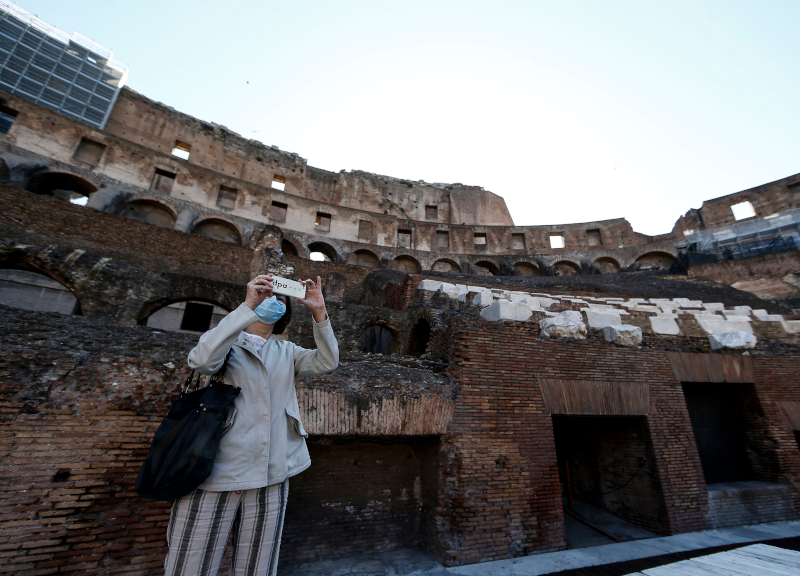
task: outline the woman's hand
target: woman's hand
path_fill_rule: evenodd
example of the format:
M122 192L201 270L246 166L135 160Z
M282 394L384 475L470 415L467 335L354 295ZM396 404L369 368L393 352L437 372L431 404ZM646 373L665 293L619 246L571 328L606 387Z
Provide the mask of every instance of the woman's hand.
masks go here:
M271 274L257 276L247 284L247 294L244 303L254 311L265 299L272 297L273 283L273 274Z
M297 301L303 304L311 311L315 321L318 323L325 321L327 319L327 315L324 300L322 293L322 288L321 277L317 276L316 285L311 279L303 281L301 279L300 283L305 286L306 290L305 298L297 298Z

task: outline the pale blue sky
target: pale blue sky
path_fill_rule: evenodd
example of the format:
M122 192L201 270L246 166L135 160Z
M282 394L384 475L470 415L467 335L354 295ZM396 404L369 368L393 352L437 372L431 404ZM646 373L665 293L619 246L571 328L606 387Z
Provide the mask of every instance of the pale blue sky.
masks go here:
M479 185L504 197L517 225L570 223L626 216L640 233L668 233L678 216L707 200L800 172L800 0L636 1L632 0L466 1L194 1L22 0L18 4L67 32L78 31L115 51L115 57L131 66L128 86L179 110L305 157L311 165L330 170L359 169L406 179Z

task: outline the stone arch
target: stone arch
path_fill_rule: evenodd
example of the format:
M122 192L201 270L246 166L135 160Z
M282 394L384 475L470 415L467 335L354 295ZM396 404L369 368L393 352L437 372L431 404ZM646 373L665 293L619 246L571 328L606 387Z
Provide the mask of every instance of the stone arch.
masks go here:
M553 264L554 271L556 276L566 276L581 275L581 266L573 261L567 260L559 260Z
M137 198L128 202L123 210L122 216L130 219L154 225L163 228L174 229L177 218L177 214L173 207L166 203L152 198Z
M600 273L604 274L615 273L619 272L620 267L620 263L615 259L607 256L598 258L593 262L598 266Z
M379 268L381 264L380 259L376 254L369 250L364 249L360 249L353 252L355 259L355 264L371 268Z
M365 327L363 331L359 342L361 347L361 352L368 353L382 354L388 356L397 356L401 348L401 340L396 329L384 322L374 322Z
M676 260L674 256L666 252L660 251L651 251L653 252L648 252L638 257L635 262L640 264L640 269L645 270L668 270Z
M326 261L335 262L339 262L337 250L329 244L324 242L313 242L308 245L309 258L313 259L311 257L313 253L321 253Z
M147 303L144 307L140 324L159 330L198 333L202 333L214 327L231 309L216 300L201 296L195 297L177 297L162 299Z
M195 235L200 235L224 242L233 243L238 245L242 245L242 236L237 226L224 218L216 217L209 217L198 220L194 225L191 233Z
M11 307L42 312L54 312L62 314L83 315L79 299L71 289L52 275L29 264L11 261L0 262L0 301Z
M76 204L85 205L90 195L100 189L97 185L84 177L68 172L54 172L48 171L36 175L31 178L26 186L26 190L43 195L50 196Z
M299 241L293 236L285 232L281 244L281 249L284 253L284 255L288 254L294 257L304 258L308 259L309 255L306 248L303 243Z
M476 267L486 269L491 275L498 276L500 275L500 270L498 266L494 263L490 261L485 260L474 263Z
M408 273L419 273L421 270L421 266L419 262L413 257L408 255L403 255L395 257L394 261L398 270Z
M284 238L281 242L281 251L283 252L284 258L289 259L297 258L299 255L297 249L294 244L290 241Z
M536 264L526 261L522 261L514 264L514 267L520 272L522 276L527 277L534 277L543 276L540 270Z
M461 272L461 267L458 263L451 259L447 258L442 258L435 261L430 269L434 271L453 272Z

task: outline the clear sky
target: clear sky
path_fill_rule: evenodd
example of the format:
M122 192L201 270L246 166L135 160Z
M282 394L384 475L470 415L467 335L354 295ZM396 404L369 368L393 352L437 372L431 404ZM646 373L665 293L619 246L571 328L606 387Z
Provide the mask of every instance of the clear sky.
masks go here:
M207 1L19 0L20 5L67 32L78 31L115 51L115 57L130 65L129 87L179 110L305 157L310 165L334 171L357 169L406 179L479 185L504 197L517 225L572 223L625 216L639 233L668 233L679 216L704 201L800 172L800 0L585 0L473 1L469 0Z

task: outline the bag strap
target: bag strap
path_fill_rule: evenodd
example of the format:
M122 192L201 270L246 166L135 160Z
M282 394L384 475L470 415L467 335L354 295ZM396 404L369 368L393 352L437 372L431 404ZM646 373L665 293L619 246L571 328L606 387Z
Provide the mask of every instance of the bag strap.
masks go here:
M215 382L220 383L224 383L223 379L226 372L229 359L232 352L232 346L226 355L225 359L223 364L217 372L211 376L209 383L213 383Z

